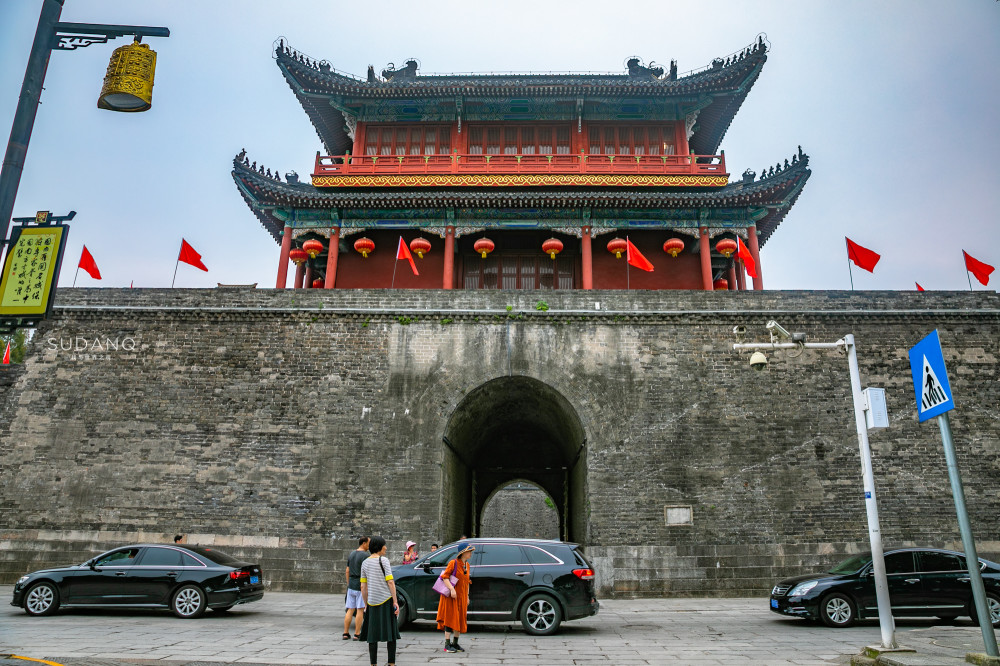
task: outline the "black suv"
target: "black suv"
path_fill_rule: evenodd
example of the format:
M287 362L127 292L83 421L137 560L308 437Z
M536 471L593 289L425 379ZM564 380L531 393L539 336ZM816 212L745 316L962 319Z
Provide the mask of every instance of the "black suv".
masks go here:
M546 635L555 633L563 620L570 620L595 615L599 608L594 589L594 571L585 559L579 545L560 541L525 539L464 539L476 547L470 562L471 589L467 620L471 622L505 622L519 619L529 634ZM435 620L438 606L439 594L432 589L433 584L456 553L456 542L444 546L410 564L392 566L400 604L399 623L403 625L414 620Z

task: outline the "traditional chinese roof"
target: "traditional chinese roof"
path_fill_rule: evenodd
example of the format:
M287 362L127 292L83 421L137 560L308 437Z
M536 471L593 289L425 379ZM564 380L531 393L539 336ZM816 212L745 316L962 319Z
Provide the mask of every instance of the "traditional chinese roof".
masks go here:
M792 160L769 170L758 179L749 172L740 180L719 188L653 188L638 190L634 188L442 188L438 189L356 188L331 190L297 182L285 182L253 169L238 157L234 160L233 177L244 199L268 232L278 241L285 222L280 211L301 210L373 209L484 208L528 208L577 207L645 209L741 209L767 212L756 219L759 241L765 243L795 202L811 173L808 167L809 157L800 151Z
M377 78L371 69L367 80L338 72L324 61L316 62L279 41L275 51L277 65L313 124L328 154L342 154L351 147L347 126L350 117L357 118L365 108L404 101L420 109L433 108L435 113L451 114L452 120L460 111L460 106L522 98L568 103L570 115L577 110L577 101L586 104L605 102L627 106L636 100L656 101L656 109L667 109L679 119L695 119L689 142L692 152L705 155L716 154L724 135L766 61L767 48L762 39L752 46L727 58L717 58L710 66L678 78L675 65L666 76L644 67L631 68L629 74L509 74L419 75L414 67L382 73L392 78Z

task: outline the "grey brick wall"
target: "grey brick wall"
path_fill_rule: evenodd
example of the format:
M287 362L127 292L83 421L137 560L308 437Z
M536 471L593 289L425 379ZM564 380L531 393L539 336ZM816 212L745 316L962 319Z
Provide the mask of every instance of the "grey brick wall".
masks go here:
M31 567L78 561L117 543L166 540L176 532L262 562L272 589L340 590L345 558L358 533L383 533L397 559L407 538L418 541L422 551L460 535L469 473L441 441L464 398L493 379L531 377L566 399L586 438L569 496L574 533L596 567L601 595L761 594L780 576L830 564L841 555L866 549L867 532L846 359L831 351L773 355L767 372L750 372L746 355L731 350L733 325L742 324L760 341L767 318L825 341L856 334L863 384L886 387L891 428L870 433L885 544L958 546L957 526L937 427L916 422L906 350L931 330L939 329L958 406L951 418L973 526L983 554L1000 557L1000 425L1000 297L986 292L496 292L63 289L57 294L56 316L37 330L25 366L0 372L0 581L9 582ZM691 525L667 525L663 508L670 505L692 506Z

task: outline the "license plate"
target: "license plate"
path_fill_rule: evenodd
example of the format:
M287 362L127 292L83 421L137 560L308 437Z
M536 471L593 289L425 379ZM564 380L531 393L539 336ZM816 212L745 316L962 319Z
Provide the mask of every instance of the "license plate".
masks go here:
M777 600L771 598L770 602L771 608L777 609L779 604Z
M250 583L253 584L258 584L260 579L259 580L259 576L251 576L250 579Z

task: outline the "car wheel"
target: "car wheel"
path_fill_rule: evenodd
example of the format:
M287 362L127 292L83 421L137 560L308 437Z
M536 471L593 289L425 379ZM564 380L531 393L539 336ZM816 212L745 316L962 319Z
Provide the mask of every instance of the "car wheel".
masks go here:
M57 588L51 583L47 582L41 582L31 587L25 595L23 607L27 614L34 616L52 615L59 608L59 596Z
M840 628L852 626L856 620L856 611L853 603L850 598L843 594L839 593L832 593L824 598L821 603L820 610L821 619L827 626Z
M177 617L186 619L191 618L195 618L203 614L206 604L205 594L197 585L185 585L178 590L174 595L171 602L171 609Z
M561 622L561 611L556 601L550 596L543 594L538 594L530 597L526 600L521 608L520 619L522 624L527 632L532 635L550 635L557 631Z
M990 616L991 623L994 628L1000 628L1000 596L992 592L986 592L986 603ZM970 616L974 622L978 622L974 599L970 601Z
M410 619L409 604L406 596L400 593L401 594L397 594L399 609L397 619L397 626L401 629L410 624Z

